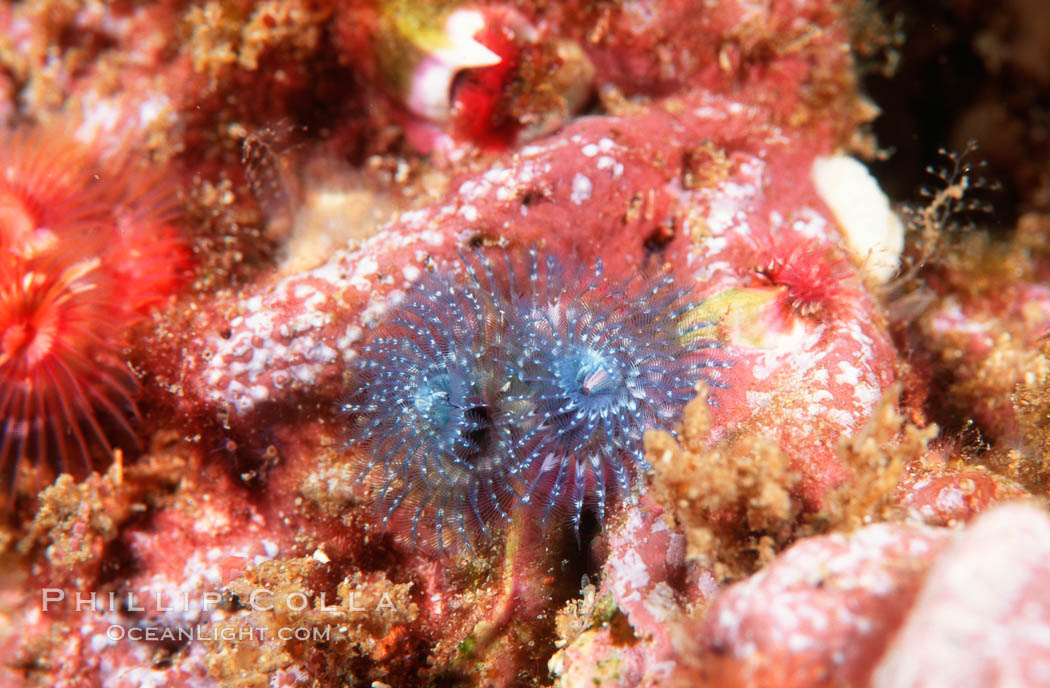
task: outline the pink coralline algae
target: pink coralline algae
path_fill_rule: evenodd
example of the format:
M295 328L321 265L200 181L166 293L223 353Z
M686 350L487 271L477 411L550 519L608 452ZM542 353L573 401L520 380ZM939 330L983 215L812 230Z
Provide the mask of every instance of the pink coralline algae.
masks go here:
M989 436L1016 442L1023 438L1024 427L1009 397L995 392L1011 391L1039 372L1035 369L1041 357L1038 348L1040 340L1050 328L1050 290L1041 279L1037 281L1002 282L996 285L994 292L980 292L965 296L951 295L939 301L923 316L922 325L931 349L939 353L944 363L951 364L951 373L959 392L972 397L974 417Z
M566 633L565 644L550 660L549 667L559 686L585 685L593 681L610 681L612 685L658 685L668 680L679 660L678 628L688 617L688 610L704 603L717 589L717 583L709 572L686 562L684 538L665 524L663 509L644 497L640 503L625 510L611 533L607 544L608 552L601 574L601 587L590 589L574 615L599 616L597 622L591 621Z
M260 513L245 501L207 498L198 504L173 506L147 527L131 526L126 520L140 508L128 502L130 484L121 485L118 471L111 470L103 479L93 476L78 493L82 503L76 514L40 519L34 524L51 528L47 562L35 575L36 583L23 601L27 612L14 617L2 651L15 658L26 650L19 637L43 637L60 630L66 640L56 646L49 680L55 685L76 685L86 673L111 676L116 686L133 686L149 680L168 685L188 685L208 679L204 662L205 646L194 639L208 635L200 630L231 616L230 600L219 593L221 587L242 575L246 568L263 564L288 545L285 535L268 532ZM120 565L114 551L126 552L124 561L136 561L134 570L122 571L119 588L98 583ZM156 653L180 652L185 648L185 658L176 667L157 668Z
M722 308L708 312L734 341L734 365L716 412L727 430L744 422L768 423L805 463L806 495L814 501L844 474L833 456L837 438L858 428L892 379L893 350L882 322L855 269L843 267L843 257L808 248L816 242L835 242L839 232L814 188L794 183L807 177L820 144L815 140L803 151L781 126L762 122L762 110L730 99L700 93L631 117L592 117L572 124L556 137L527 146L511 159L454 182L451 197L431 207L405 212L378 234L312 270L291 275L202 313L194 322L177 369L162 374L182 387L181 404L192 412L229 412L231 424L248 418L261 407L290 403L301 390L335 399L344 392L345 373L367 329L375 326L431 264L452 261L462 246L491 240L522 248L541 242L545 252L587 262L601 259L610 280L622 279L653 260L645 246L654 228L663 227L673 235L664 253L679 275L693 275L701 297L723 296ZM849 310L794 308L789 286L772 284L763 275L771 259L768 250L754 248L753 235L778 234L785 259L804 245L810 262L828 261L828 269L846 273L829 288L832 301L849 300ZM693 149L684 142L700 140L719 154L718 181L698 189L683 188L684 162ZM743 130L757 143L739 144ZM771 422L771 413L792 422Z
M29 0L0 7L0 173L0 478L13 482L38 464L72 472L34 490L22 479L0 529L0 683L70 686L469 685L502 686L858 686L1047 683L1045 575L1050 529L1044 508L1050 446L1050 205L1034 180L1013 190L1026 209L1012 235L959 229L975 183L960 166L935 204L902 212L878 186L906 186L907 160L882 155L903 143L872 134L880 106L893 118L897 95L872 103L860 92L909 45L865 3L844 0L765 3L423 2L396 0L111 3ZM994 12L1023 13L1020 1L969 19L967 25L1014 26ZM989 54L988 75L1017 60ZM579 354L591 336L616 344ZM982 52L1008 47L973 35Z

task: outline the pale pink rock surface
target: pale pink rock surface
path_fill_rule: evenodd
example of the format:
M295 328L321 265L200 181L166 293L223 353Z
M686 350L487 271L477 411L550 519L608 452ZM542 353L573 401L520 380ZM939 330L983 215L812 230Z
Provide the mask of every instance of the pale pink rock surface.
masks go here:
M907 613L929 561L950 539L950 530L877 523L848 535L838 534L801 540L759 573L731 587L713 603L695 637L711 661L705 669L714 684L801 686L828 685L863 685L903 616Z
M1043 509L1016 502L987 511L942 552L927 572L925 582L905 621L873 675L872 688L1014 686L1050 686L1050 574L1050 518Z
M1050 685L1050 597L1044 584L1050 571L1050 515L1029 503L1015 502L991 508L962 530L901 524L875 524L851 533L812 537L800 541L755 575L724 590L708 608L702 622L677 623L681 649L675 656L674 685L744 686L869 686L876 688L919 686L1019 686Z

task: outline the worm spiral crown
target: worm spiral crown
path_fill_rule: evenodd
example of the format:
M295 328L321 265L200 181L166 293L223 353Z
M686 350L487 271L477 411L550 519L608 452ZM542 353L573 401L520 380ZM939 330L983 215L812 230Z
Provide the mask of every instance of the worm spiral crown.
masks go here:
M174 223L178 214L177 186L163 167L146 170L132 148L107 154L74 138L69 127L56 123L39 128L0 129L0 505L13 505L19 494L36 494L42 482L66 471L80 478L112 457L115 449L136 447L138 379L121 356L132 328L181 287L190 258Z
M415 544L435 545L441 551L489 534L493 521L506 520L516 505L535 506L545 519L554 512L568 516L577 532L585 505L594 505L601 522L611 492L627 493L635 466L647 470L640 439L647 428L671 425L699 379L721 388L717 369L728 364L713 353L718 344L700 337L709 322L686 324L697 305L670 274L613 282L604 277L601 262L588 269L567 270L552 256L542 258L533 249L518 257L505 253L493 260L480 253L461 258L455 268L432 274L413 288L357 359L358 389L342 408L349 418L349 444L363 457L361 475L374 483L384 527L396 521Z

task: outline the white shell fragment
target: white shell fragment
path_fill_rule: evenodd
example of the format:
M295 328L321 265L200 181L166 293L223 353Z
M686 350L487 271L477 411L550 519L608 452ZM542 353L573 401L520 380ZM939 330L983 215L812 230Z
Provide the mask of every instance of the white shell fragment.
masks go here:
M811 178L821 198L830 208L851 252L861 263L867 275L878 283L885 283L896 273L904 243L904 227L897 215L891 210L889 201L865 166L854 158L842 155L816 159L812 167Z
M490 66L501 62L500 56L474 39L474 35L485 26L485 19L479 11L470 9L460 9L451 13L446 22L444 32L447 38L443 45L432 48L412 74L410 90L405 103L415 112L435 122L447 121L450 113L449 95L452 82L456 74L463 69Z

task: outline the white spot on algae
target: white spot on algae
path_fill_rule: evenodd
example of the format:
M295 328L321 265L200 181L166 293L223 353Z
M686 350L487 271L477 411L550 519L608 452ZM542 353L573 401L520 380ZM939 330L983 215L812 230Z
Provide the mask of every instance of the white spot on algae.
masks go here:
M371 287L370 277L374 276L378 268L378 264L375 258L370 256L366 256L359 261L352 276L349 281L350 285L362 292L366 292L370 291Z
M891 210L888 199L863 164L850 156L839 155L815 160L811 172L811 178L820 196L832 211L850 250L863 265L868 275L880 283L889 280L897 270L904 241L904 229L900 220Z
M592 190L592 184L589 178L582 174L576 173L572 181L572 191L569 199L576 205L580 205L591 198Z

